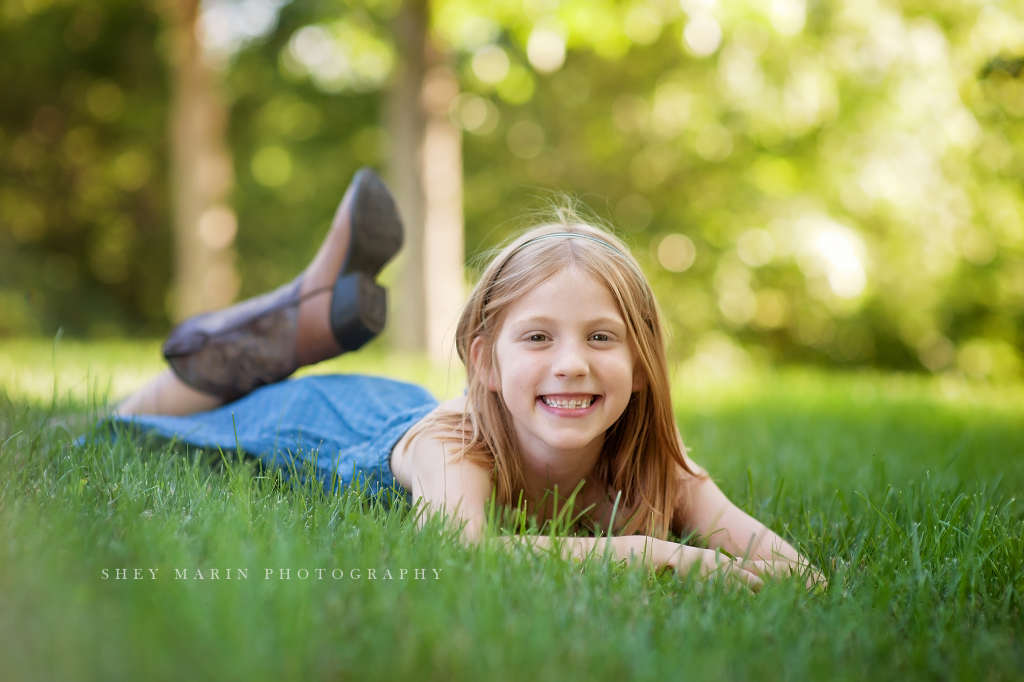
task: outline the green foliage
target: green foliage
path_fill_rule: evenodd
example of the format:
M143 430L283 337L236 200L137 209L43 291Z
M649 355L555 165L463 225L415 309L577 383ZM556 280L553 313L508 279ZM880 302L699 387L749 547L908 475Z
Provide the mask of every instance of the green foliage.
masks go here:
M0 335L52 332L60 325L81 334L103 335L126 329L157 331L165 326L164 295L170 271L165 131L168 90L165 68L157 52L159 21L143 4L111 0L100 3L5 3L0 11L0 234Z
M75 448L64 425L88 405L64 399L44 408L0 396L0 675L14 679L315 679L400 677L404 679L667 679L683 674L712 679L907 679L964 678L1017 679L1024 656L1019 637L1024 586L1021 491L1024 396L1018 388L987 388L912 377L784 372L706 383L695 380L681 391L678 413L691 452L735 502L787 536L824 569L831 586L824 594L809 594L796 580L773 583L755 597L612 565L595 556L582 565L488 546L464 548L434 520L419 530L407 509L356 493L328 495L317 485L293 485L228 453L197 453L182 446L126 437ZM440 568L439 580L399 580L396 568ZM93 347L92 357L103 358L125 349ZM116 580L117 568L128 569L129 580ZM189 579L175 579L175 570L188 568ZM248 580L238 580L237 568L248 568Z
M677 343L685 355L698 350L703 336L723 331L759 355L774 359L956 370L972 377L999 380L1020 376L1024 196L1021 185L1021 105L1024 86L1012 55L1024 50L1024 20L1016 3L993 3L983 8L956 2L917 4L838 2L716 3L645 3L522 3L494 3L485 8L454 0L439 4L438 31L462 52L466 87L496 104L501 120L466 139L466 207L470 245L493 245L519 223L493 218L518 215L549 188L576 194L630 235L676 331ZM503 50L510 65L534 65L535 94L526 103L510 102L490 75L492 44ZM537 36L552 33L568 50L564 66L547 69ZM539 126L535 143L524 145L515 130L527 124ZM493 163L507 151L510 163Z
M7 3L0 12L0 80L6 93L0 114L0 335L52 333L61 325L72 335L159 334L167 329L165 302L170 276L170 191L167 167L169 95L166 25L145 5L108 0L99 3L33 4ZM309 23L323 9L300 1L282 11L277 31L233 61L224 73L224 95L232 105L231 141L238 184L233 199L242 226L237 242L245 297L293 278L310 259L353 172L362 164L379 164L381 149L376 97L339 97L316 90L312 84L279 67L279 51L297 29ZM259 176L260 158L271 154L276 176Z
M464 134L466 238L470 261L528 221L555 191L576 196L627 235L653 281L683 356L727 341L759 359L949 371L995 382L1020 378L1024 287L1024 193L1022 189L1024 16L1018 3L749 1L437 0L431 4L433 38L450 56L464 87L450 113ZM168 278L166 160L163 137L167 90L160 24L150 10L112 0L88 4L10 0L2 13L3 88L12 94L0 108L0 241L0 333L53 332L60 324L76 334L158 330L166 324L163 301ZM296 0L278 10L264 32L210 48L232 106L230 137L235 162L243 297L293 278L314 250L355 167L381 164L389 142L381 99L400 68L389 28L401 4L394 0L317 2Z

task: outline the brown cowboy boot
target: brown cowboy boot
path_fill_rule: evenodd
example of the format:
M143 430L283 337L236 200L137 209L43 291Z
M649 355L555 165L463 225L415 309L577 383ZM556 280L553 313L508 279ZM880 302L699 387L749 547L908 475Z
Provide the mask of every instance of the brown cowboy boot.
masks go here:
M286 378L300 366L297 348L301 341L299 337L300 305L316 296L332 292L329 314L329 326L338 347L331 342L315 344L313 350L301 349L302 364L310 364L347 351L356 350L382 331L386 321L386 291L373 281L381 268L401 247L403 239L402 224L394 201L385 185L372 171L364 168L357 172L350 188L348 248L333 284L308 291L300 295L307 272L275 290L221 310L194 316L174 328L163 345L164 355L176 375L189 386L227 401L233 401L264 385Z

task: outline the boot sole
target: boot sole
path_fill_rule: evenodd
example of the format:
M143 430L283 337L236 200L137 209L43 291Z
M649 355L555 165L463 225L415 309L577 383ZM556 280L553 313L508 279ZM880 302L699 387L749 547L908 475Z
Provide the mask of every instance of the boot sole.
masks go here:
M361 272L374 278L388 261L396 254L403 244L403 226L393 197L379 177L369 169L361 169L356 175L357 188L351 215L351 235L349 249L339 275Z
M356 192L351 215L351 233L349 249L333 289L330 318L332 331L337 342L344 351L356 350L382 331L387 321L387 296L384 288L375 283L374 278L401 247L403 242L403 227L394 200L384 183L370 169L361 169L356 176Z

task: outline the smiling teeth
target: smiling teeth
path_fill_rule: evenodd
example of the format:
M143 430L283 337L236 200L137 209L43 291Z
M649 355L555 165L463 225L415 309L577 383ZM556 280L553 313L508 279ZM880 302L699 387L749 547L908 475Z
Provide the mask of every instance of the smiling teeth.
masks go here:
M584 399L560 400L556 400L543 396L542 398L547 406L566 409L579 409L588 407L594 402L595 398L594 396Z

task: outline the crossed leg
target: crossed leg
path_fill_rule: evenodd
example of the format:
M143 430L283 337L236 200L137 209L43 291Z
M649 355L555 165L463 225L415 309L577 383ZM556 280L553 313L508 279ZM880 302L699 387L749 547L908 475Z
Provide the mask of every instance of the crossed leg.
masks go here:
M351 227L351 207L354 197L354 182L348 189L337 210L330 229L313 259L304 271L299 293L300 299L295 347L296 360L300 366L312 364L337 355L343 352L334 337L330 324L331 288L341 268L349 248ZM225 402L222 398L197 389L182 381L171 369L167 368L116 406L114 414L123 416L147 414L152 415L182 416L217 408Z

